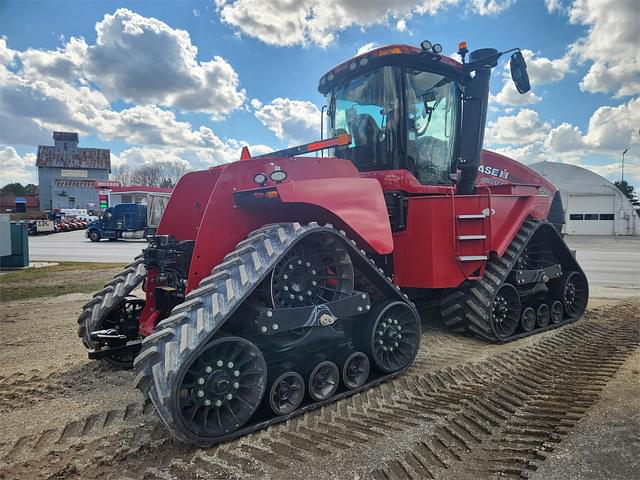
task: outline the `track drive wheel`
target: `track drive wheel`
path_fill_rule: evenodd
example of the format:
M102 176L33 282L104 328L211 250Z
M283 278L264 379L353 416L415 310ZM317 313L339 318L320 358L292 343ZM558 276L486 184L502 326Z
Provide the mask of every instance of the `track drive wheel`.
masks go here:
M588 300L588 287L586 279L582 273L574 271L563 277L563 282L557 285L556 292L563 304L565 312L569 318L574 318L580 316L586 308Z
M299 373L292 371L287 371L278 376L272 383L269 392L269 404L273 412L277 415L286 415L291 413L297 409L303 401L305 390L304 380Z
M126 335L128 341L137 339L139 336L138 332L140 316L145 305L145 300L133 297L128 297L115 307L102 322L100 329L115 329L119 334ZM129 369L133 367L133 362L137 353L131 351L120 353L116 352L106 353L103 357L104 361L114 367Z
M266 389L267 375L267 366L261 351L250 341L241 337L221 336L200 348L191 362L186 362L179 372L176 384L175 407L178 411L177 420L183 424L183 430L194 436L212 441L241 427L248 421L260 404Z
M373 360L374 364L383 372L390 373L401 370L409 365L413 360L419 349L420 337L420 319L416 311L406 303L399 301L392 301L381 305L370 317L364 333L364 349Z
M515 332L521 319L521 304L519 295L517 289L511 284L505 283L499 289L494 297L491 308L491 325L495 335L499 339L505 339L512 336Z

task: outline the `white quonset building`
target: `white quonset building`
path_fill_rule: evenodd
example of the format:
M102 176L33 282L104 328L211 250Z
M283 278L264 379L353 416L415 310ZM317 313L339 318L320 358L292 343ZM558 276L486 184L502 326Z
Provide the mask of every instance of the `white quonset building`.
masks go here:
M565 233L570 234L601 235L640 235L640 220L628 198L612 183L603 177L589 170L573 165L554 162L539 162L528 166L557 186L560 191L562 201L565 211Z

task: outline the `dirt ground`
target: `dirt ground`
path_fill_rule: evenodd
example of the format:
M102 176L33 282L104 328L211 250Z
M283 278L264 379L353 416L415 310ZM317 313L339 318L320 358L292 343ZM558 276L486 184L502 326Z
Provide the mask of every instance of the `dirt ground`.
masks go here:
M505 345L493 345L426 327L421 350L413 368L395 380L262 431L210 449L196 449L174 441L133 386L132 371L116 371L88 359L76 332L76 318L89 294L74 294L1 303L0 311L0 479L84 479L281 478L300 479L371 478L375 479L472 478L639 478L640 300L592 301L586 317L573 324Z

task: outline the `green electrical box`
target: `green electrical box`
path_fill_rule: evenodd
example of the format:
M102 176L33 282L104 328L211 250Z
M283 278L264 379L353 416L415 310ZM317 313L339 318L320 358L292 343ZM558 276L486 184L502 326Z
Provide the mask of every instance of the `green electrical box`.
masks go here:
M0 268L17 268L28 267L29 263L28 227L26 223L18 222L10 222L10 255L0 256Z

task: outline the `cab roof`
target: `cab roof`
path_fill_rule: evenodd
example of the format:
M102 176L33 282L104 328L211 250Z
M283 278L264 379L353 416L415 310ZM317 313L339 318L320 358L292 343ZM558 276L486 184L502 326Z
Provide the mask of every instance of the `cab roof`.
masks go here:
M318 89L323 95L329 89L328 87L336 77L344 73L357 70L359 68L366 67L370 60L377 60L383 57L405 57L408 61L411 57L420 58L426 58L432 61L436 61L456 71L463 72L463 65L455 59L413 46L404 44L393 44L374 49L351 58L329 70L326 74L321 77Z

